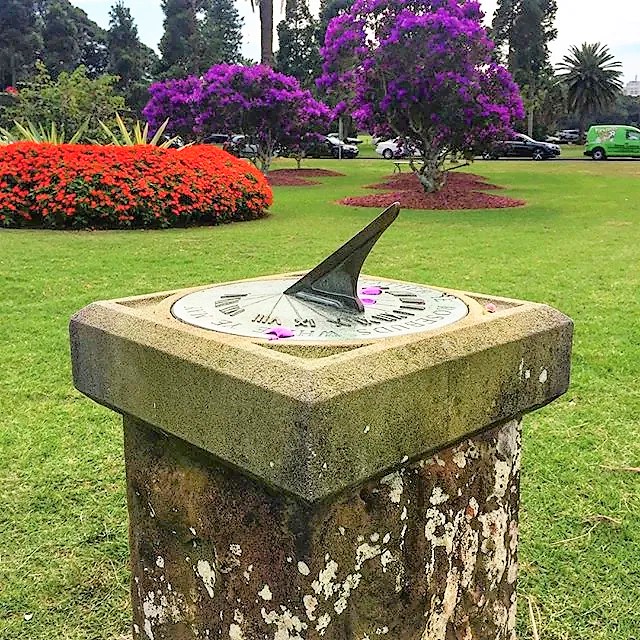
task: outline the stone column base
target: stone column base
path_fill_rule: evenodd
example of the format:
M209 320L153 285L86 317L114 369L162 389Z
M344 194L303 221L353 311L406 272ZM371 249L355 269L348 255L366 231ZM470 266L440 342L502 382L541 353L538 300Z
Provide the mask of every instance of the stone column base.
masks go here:
M286 495L219 463L214 457L173 436L162 434L135 418L124 417L129 506L134 639L156 640L229 639L234 640L378 640L515 640L515 630L520 449L520 422L505 422L424 459L409 461L400 469L315 505Z

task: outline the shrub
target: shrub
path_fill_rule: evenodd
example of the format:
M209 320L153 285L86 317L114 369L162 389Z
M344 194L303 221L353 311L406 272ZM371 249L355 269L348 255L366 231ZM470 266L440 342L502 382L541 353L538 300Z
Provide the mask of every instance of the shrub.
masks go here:
M116 94L115 87L117 77L104 74L94 79L90 78L85 67L79 67L71 73L63 72L54 81L42 63L37 63L35 76L22 86L9 104L0 111L0 125L11 130L15 121L41 123L55 122L59 129L63 129L68 133L84 128L83 142L88 142L95 138L103 138L104 134L97 120L101 120L111 127L116 127L114 113L126 111L124 99Z
M272 200L271 191L262 174L250 165L213 146L193 146L181 150L163 149L151 145L125 146L60 145L19 142L0 148L0 227L32 226L55 229L72 228L151 228L218 223L253 219L263 216Z

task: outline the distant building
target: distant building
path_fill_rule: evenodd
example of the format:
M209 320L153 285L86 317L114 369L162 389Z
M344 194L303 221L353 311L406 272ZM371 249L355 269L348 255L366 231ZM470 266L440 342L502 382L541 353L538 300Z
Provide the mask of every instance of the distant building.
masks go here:
M625 95L636 97L640 97L640 82L637 75L634 80L628 82L626 86L624 91Z

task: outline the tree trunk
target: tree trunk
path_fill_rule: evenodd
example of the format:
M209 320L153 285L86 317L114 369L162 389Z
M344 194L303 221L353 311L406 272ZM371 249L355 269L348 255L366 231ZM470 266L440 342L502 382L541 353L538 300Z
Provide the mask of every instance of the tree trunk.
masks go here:
M578 144L582 144L583 138L584 140L584 136L586 125L586 113L582 112L581 111L579 118L579 135Z
M257 159L258 167L265 176L268 174L274 155L274 150L275 144L270 138L261 143L257 143L257 152L255 160Z
M416 172L421 185L426 193L430 193L438 191L444 186L446 179L446 173L442 171L440 161L436 158L423 159L423 165Z
M434 192L438 190L437 185L436 177L432 174L427 172L423 172L419 171L417 175L420 182L426 194Z
M273 67L274 62L273 45L273 0L260 0L259 6L261 29L261 64Z

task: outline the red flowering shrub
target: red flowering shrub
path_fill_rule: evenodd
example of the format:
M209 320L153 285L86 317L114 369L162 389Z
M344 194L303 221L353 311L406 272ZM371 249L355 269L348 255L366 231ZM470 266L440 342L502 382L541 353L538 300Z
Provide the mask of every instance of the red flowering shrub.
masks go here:
M0 148L0 226L32 226L48 228L102 228L165 227L216 223L253 219L263 216L272 201L272 193L263 175L247 162L236 158L214 146L192 146L181 150L163 149L149 145L129 146L61 145L20 142Z

